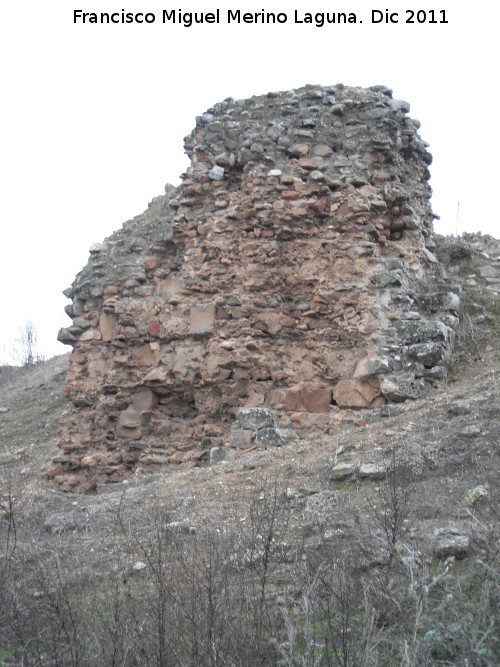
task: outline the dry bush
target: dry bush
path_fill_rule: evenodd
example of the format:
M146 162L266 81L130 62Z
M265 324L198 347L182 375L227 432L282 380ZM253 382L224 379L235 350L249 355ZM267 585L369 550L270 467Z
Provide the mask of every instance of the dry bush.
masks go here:
M208 526L193 532L172 521L170 511L159 508L149 519L149 526L137 523L133 507L123 503L106 540L97 545L88 533L70 540L68 536L33 531L15 519L16 508L12 503L13 523L4 518L0 525L0 538L11 547L3 552L0 573L0 664L21 667L140 667L258 667L380 667L397 664L412 667L467 664L476 667L493 667L498 646L498 512L495 504L474 508L472 519L481 555L477 566L429 559L424 545L413 544L407 537L412 504L403 472L396 468L367 504L366 513L356 524L357 538L336 532L315 542L303 543L298 532L291 530L289 499L273 484L255 496L248 510L248 528L222 531ZM12 534L15 525L17 543L15 550Z

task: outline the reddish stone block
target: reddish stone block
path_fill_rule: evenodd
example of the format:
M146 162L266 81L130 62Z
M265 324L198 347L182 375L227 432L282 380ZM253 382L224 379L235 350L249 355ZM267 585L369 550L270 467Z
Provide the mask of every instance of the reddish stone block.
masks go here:
M158 257L153 256L149 256L144 259L144 265L147 271L148 270L153 270L159 268L159 267L161 263Z
M101 313L99 321L99 329L101 334L102 340L109 342L113 339L113 335L114 329L116 325L116 318L114 315L107 313Z
M190 322L189 333L192 335L197 335L199 336L213 333L215 326L217 310L215 304L198 304L190 307Z
M160 326L159 322L155 321L151 321L148 326L148 333L152 336L159 336L161 327Z
M328 412L331 402L331 389L324 385L312 383L300 383L287 390L285 397L285 409L289 411L299 411L319 413L323 413Z
M181 292L184 286L181 281L174 277L169 277L164 280L160 282L157 286L156 290L157 294L165 296L174 296Z
M153 365L155 361L155 357L153 351L149 345L143 345L139 346L134 346L130 348L130 354L135 365L140 366L149 366Z
M281 194L282 198L288 200L293 200L298 198L300 193L295 190L283 190Z
M327 199L325 198L321 198L314 201L310 202L309 206L315 213L320 214L324 214L327 203Z
M380 395L380 389L378 379L369 379L359 380L345 379L338 382L333 391L333 397L338 406L342 408L370 408L380 405L376 400Z
M318 169L319 165L317 161L310 159L300 159L298 163L300 167L305 168L303 169L313 170Z

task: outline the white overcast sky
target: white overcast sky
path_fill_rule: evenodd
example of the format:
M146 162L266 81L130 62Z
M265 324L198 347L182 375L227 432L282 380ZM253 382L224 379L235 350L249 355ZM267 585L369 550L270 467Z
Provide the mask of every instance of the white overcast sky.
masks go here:
M286 90L308 84L389 85L397 98L411 102L411 116L421 121L421 136L430 143L434 211L442 217L434 229L445 234L457 232L457 205L460 201L458 231L480 231L499 237L500 214L498 205L500 144L498 127L499 7L498 2L445 0L439 3L386 0L385 4L364 0L265 2L234 5L216 0L185 2L82 0L28 0L3 4L0 25L1 77L1 164L0 359L26 319L36 323L41 351L48 357L70 349L56 342L57 329L70 323L63 310L66 300L61 293L87 261L90 245L107 237L126 220L143 211L153 196L162 193L166 182L177 183L188 162L183 153L183 138L195 125L195 117L225 97L244 98L274 90ZM154 25L74 25L73 10L152 12L158 17ZM161 24L162 9L180 9L184 11L222 11L222 24L187 27ZM228 25L224 18L228 9L286 12L289 18L285 25ZM294 9L302 17L305 12L354 11L363 24L316 26L294 23ZM405 24L406 10L445 10L448 24ZM399 12L399 24L371 24L371 9Z

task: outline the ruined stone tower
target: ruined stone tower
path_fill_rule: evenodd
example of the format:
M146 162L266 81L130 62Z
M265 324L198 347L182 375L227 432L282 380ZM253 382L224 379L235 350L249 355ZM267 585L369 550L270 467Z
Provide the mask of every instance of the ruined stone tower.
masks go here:
M436 279L428 166L432 159L418 133L419 123L407 116L409 104L396 100L384 85L364 90L338 85L330 87L315 86L238 101L227 99L200 116L184 147L192 162L180 186L153 200L147 211L91 250L89 262L66 293L73 299L67 311L73 322L58 338L73 347L65 392L71 404L60 431L61 456L55 457L48 473L63 489L90 490L98 483L121 480L137 470L163 470L170 467L201 465L217 452L220 458L238 455L249 447L279 444L297 434L332 431L345 410L378 409L386 402L416 397L445 374L457 322L458 296L433 287Z

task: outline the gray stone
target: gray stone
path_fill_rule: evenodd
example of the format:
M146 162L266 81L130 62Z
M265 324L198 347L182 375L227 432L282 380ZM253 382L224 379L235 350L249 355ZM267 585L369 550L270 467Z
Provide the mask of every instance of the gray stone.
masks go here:
M385 479L386 475L386 469L382 466L378 464L373 464L365 463L360 466L359 471L359 475L361 479L374 480L380 480Z
M150 463L160 465L164 465L169 463L169 456L163 455L153 455L147 458L148 463Z
M72 332L70 327L60 329L57 335L57 340L62 343L72 345L76 342L77 338L76 334Z
M91 327L91 323L89 320L79 317L75 317L73 320L73 325L82 329L86 329L90 327Z
M482 431L482 427L478 424L471 424L466 426L465 426L462 432L463 436L472 439L480 435Z
M210 451L210 465L214 465L221 462L226 461L234 461L236 457L236 452L234 448L230 447L225 447L219 446L217 447L213 447Z
M247 429L234 429L230 432L229 439L229 444L232 448L243 449L247 449L251 447L253 443L253 435L254 431Z
M255 408L238 408L236 419L241 429L247 429L256 430L264 428L276 426L277 422L272 409L255 407Z
M402 286L402 274L400 270L394 270L376 274L372 276L371 280L372 284L379 288L383 288L391 286Z
M353 375L354 378L359 378L374 375L385 374L390 372L390 360L385 357L377 357L366 357L360 360L357 365Z
M383 376L380 381L380 386L381 392L387 400L395 402L401 402L410 399L417 399L425 388L425 381L415 379L412 375L406 374L399 374L397 375Z
M454 528L437 529L435 536L434 553L436 557L441 559L452 556L459 560L465 558L470 548L470 540L469 536Z
M426 248L422 248L422 252L430 263L438 263L438 260L435 255ZM408 225L411 230L412 226Z
M416 343L424 343L430 341L437 341L452 342L454 339L454 331L438 320L401 320L395 323L395 327L403 343L409 344Z
M10 409L9 407L0 407L0 413L7 413Z
M403 100L389 99L389 103L391 107L394 111L400 111L405 114L409 113L410 111L410 104L407 102Z
M349 462L342 462L335 465L330 472L330 479L333 481L340 481L354 478L357 475L358 467L355 463Z
M280 447L287 444L296 438L293 429L283 428L264 428L258 430L256 434L256 443L260 446L267 448L272 447Z
M208 172L209 179L210 178L214 180L222 180L224 177L224 168L220 166L216 165Z
M442 343L438 342L430 342L426 343L419 343L414 345L410 345L406 354L409 359L420 363L427 367L439 366L443 364L446 358L446 349Z
M70 457L66 455L57 455L53 457L52 457L51 461L54 463L67 463L70 459Z
M423 299L422 304L425 309L431 312L448 311L457 312L460 305L460 299L458 295L452 292L436 292L426 295Z

